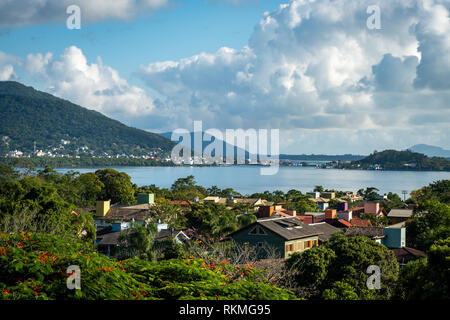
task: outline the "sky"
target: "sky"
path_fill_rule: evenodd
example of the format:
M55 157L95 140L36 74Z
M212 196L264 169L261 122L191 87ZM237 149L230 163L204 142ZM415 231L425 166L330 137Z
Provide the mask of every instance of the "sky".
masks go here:
M193 121L202 121L204 129L280 129L280 152L294 154L368 154L376 150L394 149L403 150L416 144L423 143L450 149L450 0L284 0L95 0L0 0L0 81L14 80L97 111L131 126L155 132L166 132L181 128L193 131ZM66 22L73 12L65 12L71 4L80 7L81 29L68 29Z

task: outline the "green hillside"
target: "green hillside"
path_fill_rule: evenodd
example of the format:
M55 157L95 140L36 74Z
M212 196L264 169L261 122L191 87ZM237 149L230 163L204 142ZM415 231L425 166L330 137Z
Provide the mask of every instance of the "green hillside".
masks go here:
M35 142L37 150L55 150L60 153L87 155L107 155L126 154L143 155L153 151L159 153L169 152L174 144L169 140L156 134L129 127L98 112L86 109L70 102L12 81L0 81L0 156L4 156L8 151L19 150L25 153L33 152ZM70 143L63 144L61 140L70 141Z
M445 171L450 171L450 160L438 157L429 157L423 154L413 152L409 150L404 151L388 150L379 152L375 152L362 160L354 161L348 164L342 165L342 167L348 168L371 169L373 166L378 165L384 170L422 170Z

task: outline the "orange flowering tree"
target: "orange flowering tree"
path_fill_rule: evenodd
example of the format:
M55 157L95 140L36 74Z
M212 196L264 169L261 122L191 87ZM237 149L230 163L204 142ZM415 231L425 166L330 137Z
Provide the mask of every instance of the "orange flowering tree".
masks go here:
M135 258L121 261L113 260L86 247L82 242L76 243L69 242L59 237L43 234L31 234L23 233L0 234L0 299L83 299L106 300L165 299L296 299L292 292L269 285L262 274L248 265L242 268L234 266L225 261L218 264L209 264L197 259L177 259L152 262ZM80 270L80 289L68 289L67 282L71 280L75 274L67 273L69 266L78 266Z

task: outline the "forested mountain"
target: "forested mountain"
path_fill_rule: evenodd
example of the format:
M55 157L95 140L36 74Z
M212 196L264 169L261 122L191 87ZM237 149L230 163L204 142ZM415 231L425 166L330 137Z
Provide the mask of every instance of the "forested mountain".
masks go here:
M427 170L446 171L450 171L450 160L438 157L429 157L425 155L407 150L406 151L387 150L379 152L375 152L362 160L353 161L349 164L343 164L342 167L349 168L371 169L378 165L385 170Z
M164 137L142 130L126 126L118 121L109 118L96 111L86 109L70 102L12 81L0 81L0 155L4 156L8 151L19 150L25 153L33 152L35 144L37 150L44 150L69 154L94 155L106 155L126 154L142 155L152 152L170 151L174 143Z

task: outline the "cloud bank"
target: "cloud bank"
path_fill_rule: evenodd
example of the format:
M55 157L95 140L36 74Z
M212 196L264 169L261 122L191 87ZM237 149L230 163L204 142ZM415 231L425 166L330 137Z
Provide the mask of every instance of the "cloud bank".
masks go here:
M202 53L176 61L153 62L142 66L137 74L152 92L157 92L153 99L141 88L131 85L112 68L103 64L100 58L94 63L88 64L81 49L74 47L67 48L61 57L55 58L50 54L32 54L27 57L25 67L29 74L41 77L53 93L112 116L127 116L138 127L165 130L180 128L192 129L193 120L203 120L203 128L280 128L282 140L282 152L299 153L367 153L377 149L408 147L417 143L427 143L449 148L450 88L450 2L446 0L379 0L381 19L381 29L368 29L366 23L369 16L366 9L374 2L370 0L349 1L345 0L293 0L274 11L265 13L255 27L245 48L220 48L216 53ZM118 1L116 9L107 14L93 11L91 19L102 19L106 16L125 19L136 14L133 10L138 4L157 7L167 1L125 1ZM0 78L14 77L13 65L0 55ZM47 5L56 1L40 1Z
M436 0L378 0L381 14L381 30L371 30L366 27L367 8L374 1L318 1L294 0L271 13L265 13L255 28L247 47L239 50L224 47L212 54L203 53L182 60L153 63L142 67L140 75L147 85L166 98L163 106L173 111L173 122L183 126L201 118L209 127L279 128L298 133L299 129L328 130L330 135L320 134L325 140L336 136L336 129L359 138L353 143L360 143L372 136L369 132L390 132L378 135L386 143L398 136L418 135L415 126L421 126L420 119L446 132L448 127L448 116L450 107L450 35L449 2ZM422 115L424 108L428 113Z

